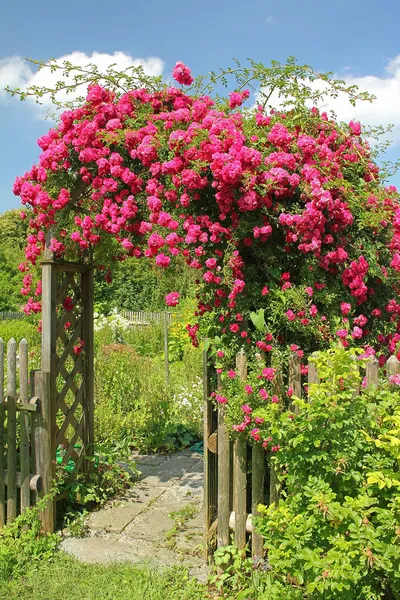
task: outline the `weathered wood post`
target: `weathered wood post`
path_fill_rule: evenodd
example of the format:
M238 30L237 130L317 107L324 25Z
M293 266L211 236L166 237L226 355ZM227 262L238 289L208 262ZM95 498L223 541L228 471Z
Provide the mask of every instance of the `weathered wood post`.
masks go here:
M218 466L216 420L216 411L211 396L209 352L205 349L203 352L203 389L204 435L203 439L204 447L204 551L203 555L206 562L209 558L210 548L210 539L215 529L213 526L216 523L218 499L217 501L218 483L217 476Z
M41 475L42 479L42 489L38 495L40 498L46 496L51 492L54 481L55 473L54 430L54 404L51 397L50 390L50 373L43 371L34 371L34 390L35 394L39 399L39 410L36 416L34 434L36 473ZM54 497L48 500L41 514L41 519L43 530L47 532L54 532L56 510Z
M246 544L247 500L247 440L241 436L234 441L233 458L234 488L233 491L233 504L235 515L235 536L234 534L235 544L238 549L243 549ZM239 376L244 382L247 378L247 358L244 349L236 355L236 367Z
M86 474L89 474L93 467L93 462L89 459L93 456L94 450L94 351L94 303L93 299L94 287L94 278L93 269L91 267L82 273L82 285L83 317L83 338L85 342L85 358L83 370L84 402L84 434L83 432L86 459L84 460L83 469Z

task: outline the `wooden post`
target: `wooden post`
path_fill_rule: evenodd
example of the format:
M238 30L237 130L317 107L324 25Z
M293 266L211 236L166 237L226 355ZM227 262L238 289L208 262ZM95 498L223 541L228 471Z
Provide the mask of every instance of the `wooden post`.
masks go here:
M371 355L366 364L366 383L367 387L372 386L378 386L379 364L378 360L375 355Z
M210 396L211 392L210 378L209 355L208 350L203 350L203 396L204 418L204 435L203 439L204 449L204 486L203 490L204 494L204 559L208 562L209 554L209 545L212 526L217 514L217 480L218 458L215 450L213 453L209 443L210 437L214 434L215 422L215 410Z
M4 458L4 422L5 418L4 397L4 342L0 337L0 528L4 528L6 516L5 505L5 483L3 474L5 469Z
M57 359L56 349L57 333L57 315L56 311L57 297L57 269L56 265L52 260L42 261L42 342L41 365L42 370L49 374L48 392L51 405L51 412L49 408L49 413L51 420L49 424L51 435L51 443L52 447L51 456L51 460L55 460L56 456L56 408L55 406L57 394L56 369ZM35 453L38 448L35 442ZM38 396L35 390L34 395Z
M94 351L94 334L93 297L94 285L93 281L94 277L92 268L88 268L86 272L82 273L82 288L83 314L83 338L85 343L84 378L84 431L83 436L85 456L87 457L84 462L84 473L89 474L93 467L93 463L90 459L94 451Z
M238 549L243 549L246 544L246 528L247 512L246 508L247 500L247 441L244 437L239 437L234 441L233 452L234 494L233 503L235 515L235 544ZM247 359L243 350L236 355L236 369L240 378L244 381L247 379Z
M34 379L35 395L40 399L40 409L36 416L34 436L36 465L36 473L42 477L43 488L39 496L42 497L48 495L52 488L55 472L55 456L53 453L53 408L50 393L50 373L42 371L36 371ZM54 499L49 499L41 515L42 527L45 532L53 532L55 524L55 503Z
M264 450L260 442L252 445L252 516L255 517L261 515L258 511L258 505L264 503L264 469L265 463ZM255 531L253 525L252 540L252 556L255 558L263 556L263 537Z
M167 315L168 314L164 313L163 323L164 341L165 366L165 373L166 383L167 389L169 386L169 357L168 334L168 324Z
M11 523L17 516L17 463L16 440L16 341L12 339L8 342L7 351L7 449L7 523Z
M30 442L29 444L31 416L27 411L20 411L20 459L21 481L21 514L30 506ZM19 358L20 392L19 394L21 403L29 403L28 372L28 342L24 339L20 341L19 350Z

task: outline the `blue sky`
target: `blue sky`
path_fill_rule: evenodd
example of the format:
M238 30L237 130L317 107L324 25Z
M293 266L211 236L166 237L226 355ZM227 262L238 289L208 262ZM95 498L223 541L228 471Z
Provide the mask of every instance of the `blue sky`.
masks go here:
M195 75L231 65L233 56L243 61L248 57L268 64L271 59L284 61L290 54L322 71L330 70L376 93L380 99L375 107L362 107L350 113L348 108L338 104L337 113L344 118L354 117L372 123L395 123L395 143L388 156L392 159L400 158L400 37L398 33L400 18L400 3L396 0L339 0L328 2L309 0L287 0L281 3L262 0L232 1L205 0L193 2L189 0L120 1L103 3L90 0L70 0L66 3L39 0L35 2L3 0L0 10L0 88L7 84L29 81L31 74L19 59L26 57L41 59L57 58L78 52L91 56L93 52L112 54L117 51L133 58L157 57L159 67L167 77L178 59L190 66ZM34 105L6 97L0 91L0 211L18 206L18 199L12 195L11 188L16 176L25 173L37 159L39 151L35 140L50 127ZM400 184L400 177L395 177L395 183Z

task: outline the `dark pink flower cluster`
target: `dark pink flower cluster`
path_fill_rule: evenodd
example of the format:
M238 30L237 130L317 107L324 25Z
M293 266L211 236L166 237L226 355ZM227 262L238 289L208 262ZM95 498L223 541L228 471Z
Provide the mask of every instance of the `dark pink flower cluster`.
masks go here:
M140 88L118 96L96 84L90 87L85 104L62 115L58 126L38 140L42 151L38 164L15 182L14 192L32 212L26 255L27 262L35 264L43 252L47 231L52 230L50 248L56 256L79 255L100 246L107 236L116 239L119 249L102 268L109 281L113 262L132 257L152 259L159 268L167 268L176 255L183 256L189 267L199 271L198 304L193 323L186 327L194 344L198 344L200 322L205 314L224 344L268 354L277 343L324 344L339 330L334 317L344 320L338 334L345 342L348 336L359 343L377 341L378 346L393 345L400 317L398 274L400 267L400 209L396 189L380 186L376 165L371 160L369 146L362 141L359 123L350 123L347 133L325 114L313 108L302 121L293 113L266 112L259 106L252 116L236 110L250 96L246 90L231 93L226 106L217 107L210 96L191 96L174 87L154 92ZM28 297L27 312L40 310L40 288L32 289L32 281L25 262L19 269L24 273L24 294ZM270 338L262 337L249 319L250 313L264 307ZM178 62L173 71L174 79L185 86L193 82L189 68ZM175 306L179 299L178 291L166 295L167 306ZM269 307L277 305L277 298L285 308L273 316ZM73 215L66 227L63 216Z

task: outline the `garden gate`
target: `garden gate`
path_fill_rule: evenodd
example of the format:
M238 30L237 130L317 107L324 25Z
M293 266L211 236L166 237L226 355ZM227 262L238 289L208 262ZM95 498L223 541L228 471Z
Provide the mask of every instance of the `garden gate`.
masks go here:
M221 383L211 363L209 354L206 350L203 354L204 417L204 556L207 561L215 541L218 548L231 544L231 530L233 530L233 540L236 547L244 549L248 541L248 534L251 534L251 549L253 558L257 558L263 556L263 541L260 535L253 531L251 517L259 514L257 508L259 504L270 504L277 503L279 499L279 482L273 467L268 464L264 450L260 443L248 444L244 437L231 440L225 418L225 405L216 406L211 396L211 392L219 387ZM308 358L308 371L307 382L301 371L301 359L294 351L289 360L289 369L286 388L292 388L294 396L301 397L304 391L304 384L319 383L319 378L315 363ZM366 385L378 385L379 364L375 356L370 356L366 368ZM247 360L244 352L240 352L236 357L236 372L244 381L247 377ZM386 377L400 373L400 362L394 355L386 361ZM275 394L282 397L284 391L282 371L275 374ZM355 395L359 394L361 390L355 390Z
M41 370L31 372L29 389L28 347L25 339L20 343L18 355L15 340L10 340L7 349L7 361L4 360L4 344L0 339L0 526L13 521L17 514L36 502L36 498L48 495L53 486L57 462L67 478L64 485L65 494L77 473L89 473L92 462L91 458L94 442L93 355L93 271L92 266L78 263L55 261L48 255L42 263L42 325ZM44 531L54 531L56 500L49 500L41 513ZM7 374L6 395L4 391L5 370Z

